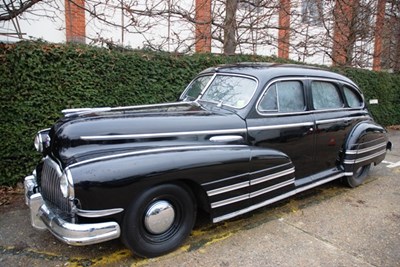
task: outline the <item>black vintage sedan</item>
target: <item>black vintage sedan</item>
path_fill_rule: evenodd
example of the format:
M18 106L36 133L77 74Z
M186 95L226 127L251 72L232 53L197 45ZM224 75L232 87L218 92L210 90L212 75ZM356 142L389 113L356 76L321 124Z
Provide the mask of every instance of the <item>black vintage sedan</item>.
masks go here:
M374 122L367 110L363 97L356 84L344 76L324 70L292 65L243 63L234 65L225 65L204 70L186 88L176 103L125 107L64 110L64 116L49 129L39 131L35 139L35 147L44 155L33 174L25 178L26 203L30 207L32 224L35 228L47 229L59 239L71 245L86 245L119 238L137 255L147 257L162 255L179 247L190 233L195 222L198 208L205 210L213 222L229 219L339 178L352 187L358 186L365 180L371 165L380 163L391 146L384 128Z

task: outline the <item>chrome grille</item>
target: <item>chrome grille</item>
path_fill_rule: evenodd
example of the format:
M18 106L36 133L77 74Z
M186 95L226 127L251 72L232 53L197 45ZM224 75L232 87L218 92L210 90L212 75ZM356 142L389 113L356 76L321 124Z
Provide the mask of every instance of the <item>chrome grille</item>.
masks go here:
M63 197L60 187L60 179L62 175L62 171L58 164L51 159L50 158L46 158L43 165L41 176L41 193L44 200L51 203L61 210L65 212L70 212L71 208L68 199Z

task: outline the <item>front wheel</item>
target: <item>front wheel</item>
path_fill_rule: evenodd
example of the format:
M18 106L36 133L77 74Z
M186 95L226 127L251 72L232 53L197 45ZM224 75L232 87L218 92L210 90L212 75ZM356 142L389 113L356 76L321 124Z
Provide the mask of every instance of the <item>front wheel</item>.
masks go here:
M358 186L362 184L368 176L371 164L370 164L359 167L353 174L353 176L350 176L345 179L346 184L351 187L353 188Z
M168 184L153 187L147 190L133 200L127 213L124 219L122 238L124 243L138 256L147 257L155 257L169 252L180 246L190 233L193 227L196 216L196 205L193 197L190 191L184 185Z

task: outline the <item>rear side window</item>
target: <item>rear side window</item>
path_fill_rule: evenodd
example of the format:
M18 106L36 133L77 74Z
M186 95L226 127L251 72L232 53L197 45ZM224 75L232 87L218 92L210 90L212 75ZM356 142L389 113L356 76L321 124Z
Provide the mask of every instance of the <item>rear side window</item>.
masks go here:
M261 100L259 106L259 110L265 112L283 112L281 113L290 112L295 112L304 111L305 109L304 92L302 83L298 81L281 81L273 84L268 88L265 94Z
M333 83L322 81L313 81L311 84L311 88L313 103L314 108L318 110L323 109L331 109L342 108L344 105L342 100L338 89Z
M361 95L353 89L345 85L343 88L344 94L348 103L349 107L354 108L362 107L363 105L363 103Z

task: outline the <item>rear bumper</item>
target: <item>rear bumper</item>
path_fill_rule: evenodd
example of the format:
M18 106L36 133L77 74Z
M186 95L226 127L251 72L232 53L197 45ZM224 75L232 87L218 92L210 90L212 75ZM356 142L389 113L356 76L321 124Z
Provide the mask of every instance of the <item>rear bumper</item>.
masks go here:
M78 224L67 222L54 210L47 205L43 199L41 194L36 191L37 185L35 176L31 175L26 177L24 181L25 195L25 201L30 210L31 222L33 227L37 229L48 229L55 237L64 242L71 245L88 245L102 242L114 239L120 237L120 227L118 223L112 221L110 222L83 224Z

